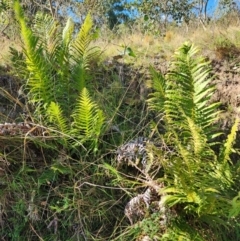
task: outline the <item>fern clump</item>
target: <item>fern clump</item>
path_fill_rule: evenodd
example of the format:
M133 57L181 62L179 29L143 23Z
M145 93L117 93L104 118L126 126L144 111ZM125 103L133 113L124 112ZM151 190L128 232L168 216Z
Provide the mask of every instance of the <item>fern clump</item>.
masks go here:
M237 119L226 141L222 144L216 142L216 137L222 134L217 127L219 112L219 103L211 103L210 99L214 92L215 88L211 83L210 66L203 58L198 56L198 50L193 44L184 43L174 55L168 72L164 75L151 68L153 79L152 85L153 90L148 99L149 108L159 116L164 129L162 135L158 131L158 123L152 123L153 128L152 135L155 139L155 145L151 148L146 148L149 157L154 157L146 161L157 170L147 173L132 160L133 165L140 173L140 178L135 179L139 182L142 181L142 185L148 189L129 200L125 210L134 230L126 231L126 237L133 237L137 240L141 237L162 240L197 240L201 241L216 240L228 240L233 236L237 239L238 227L234 219L229 219L229 214L234 215L238 214L237 208L238 192L235 187L236 169L231 161L230 156L232 152L237 130L238 122ZM154 216L159 220L157 223L150 220ZM151 229L147 229L146 223L151 222ZM121 180L118 173L117 179ZM215 151L220 148L220 152Z
M202 58L197 56L198 49L193 44L185 43L175 54L168 73L164 76L152 69L153 77L153 85L154 91L148 100L150 108L155 111L162 112L166 130L165 135L169 144L174 145L175 152L170 159L163 159L159 156L162 161L164 172L164 179L165 186L160 192L162 196L160 204L175 212L177 218L173 218L163 236L165 240L173 240L172 237L181 237L187 240L227 240L230 233L222 232L228 224L233 225L234 222L228 221L228 215L230 207L232 188L234 181L234 169L229 161L232 150L232 146L236 137L237 126L238 120L234 125L231 133L226 140L220 153L216 153L213 148L215 137L221 134L216 127L219 114L218 107L220 103L211 103L210 99L213 94L215 89L211 82L209 63ZM205 232L211 232L211 237L205 237ZM208 228L203 228L207 222ZM182 218L179 223L178 218ZM193 224L197 222L197 227Z
M58 22L50 17L41 13L37 14L32 28L29 28L24 17L23 11L18 1L15 1L14 7L17 19L19 23L23 42L23 50L25 57L25 65L16 66L24 73L27 80L25 87L28 92L28 100L35 108L35 118L39 121L38 116L41 116L41 120L48 124L52 124L58 133L61 132L64 139L78 140L82 143L90 140L95 143L95 147L102 129L104 120L103 113L94 101L93 102L87 89L89 78L89 70L91 61L98 56L99 52L97 48L90 47L91 42L96 37L92 30L93 22L89 13L76 35L73 21L69 18L63 30Z
M179 128L186 118L187 117L193 120L201 129L206 136L210 138L215 137L220 133L216 133L216 128L214 128L213 123L217 121L219 114L218 107L220 103L210 103L209 101L214 92L214 86L211 84L212 78L210 74L211 69L208 62L205 61L203 57L198 57L197 54L200 51L192 44L185 43L175 54L168 72L164 77L161 73L157 73L152 67L151 70L153 77L153 85L154 91L150 96L149 101L148 99L150 109L164 113L166 122L173 127Z

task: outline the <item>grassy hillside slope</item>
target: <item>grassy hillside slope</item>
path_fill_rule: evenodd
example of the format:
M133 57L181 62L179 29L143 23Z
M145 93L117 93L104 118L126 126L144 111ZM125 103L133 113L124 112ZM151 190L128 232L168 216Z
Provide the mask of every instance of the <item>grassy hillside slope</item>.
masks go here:
M91 18L77 37L73 34L69 21L64 30L46 31L46 36L57 33L45 43L45 36L26 30L17 9L22 27L22 41L2 38L0 63L0 239L17 241L26 240L48 240L141 241L174 240L219 241L240 240L239 213L239 141L240 68L239 64L240 42L239 24L230 19L210 23L205 30L200 24L187 27L170 26L163 34L142 33L137 25L129 27L121 26L114 30L102 30L98 39L92 39L90 34ZM44 90L50 95L41 96L42 78L48 85ZM88 52L89 42L91 47L100 47L100 53ZM41 45L33 41L35 34L39 37ZM73 85L82 81L83 86ZM55 26L50 20L49 26Z

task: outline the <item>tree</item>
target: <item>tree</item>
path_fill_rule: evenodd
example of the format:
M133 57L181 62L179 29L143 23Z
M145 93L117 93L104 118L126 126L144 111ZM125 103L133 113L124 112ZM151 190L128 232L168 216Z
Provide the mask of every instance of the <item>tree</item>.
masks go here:
M224 13L222 14L224 14L234 11L238 11L239 4L237 2L239 1L229 0L219 0L218 5L218 9Z
M119 24L127 20L129 16L126 8L127 4L127 0L97 0L95 1L89 0L85 1L79 2L76 9L71 8L71 11L77 16L84 11L86 12L91 11L93 14L96 24L102 25L102 23L107 23L107 24L111 30L114 26Z
M185 19L189 18L193 5L193 1L184 0L182 1L172 0L154 1L142 0L138 0L136 1L135 1L134 5L138 10L141 14L150 16L156 20L161 22L164 18L165 21L172 20L174 20L178 22L182 22Z
M155 0L151 1L145 0L134 0L134 5L140 13L142 15L146 15L154 20L159 23L164 22L165 26L168 22L172 22L172 19L178 23L184 22L188 24L194 15L204 24L207 22L208 18L207 14L208 12L209 0L184 0L180 1L176 0L165 0L161 1Z

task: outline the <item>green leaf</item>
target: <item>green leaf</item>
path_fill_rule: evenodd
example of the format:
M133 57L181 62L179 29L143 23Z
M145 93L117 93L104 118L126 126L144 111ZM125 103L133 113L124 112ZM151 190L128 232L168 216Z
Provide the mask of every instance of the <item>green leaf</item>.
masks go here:
M51 170L53 170L55 174L56 173L67 174L71 174L72 172L71 168L67 167L68 166L63 166L63 165L59 163L56 163L51 166Z
M148 21L149 20L149 16L148 15L144 15L144 21Z
M39 188L42 184L44 184L54 181L56 177L56 172L55 174L54 170L50 169L48 169L44 171L38 179L38 184Z
M133 51L130 47L127 47L126 50L126 54L132 57L136 57L136 56Z
M232 199L231 204L232 206L229 212L229 217L231 218L239 216L240 212L240 191L237 196Z

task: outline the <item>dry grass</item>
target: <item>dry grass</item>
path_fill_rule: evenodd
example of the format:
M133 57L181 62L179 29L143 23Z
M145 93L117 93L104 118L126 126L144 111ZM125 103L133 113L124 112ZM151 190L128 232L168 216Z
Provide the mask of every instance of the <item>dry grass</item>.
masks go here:
M21 49L19 41L15 40L11 40L6 38L6 37L1 36L0 39L0 49L1 47L0 54L0 65L6 65L10 64L9 57L9 47L12 47L18 49L16 50L20 50Z
M202 49L202 53L211 59L226 57L225 56L221 56L223 51L227 51L230 49L220 49L223 47L230 47L232 51L236 51L236 49L240 47L240 36L239 23L237 22L231 21L231 23L210 23L205 31L201 25L189 26L188 31L185 26L181 27L170 27L166 32L164 36L158 35L144 34L137 28L132 27L131 29L122 28L115 33L110 32L102 33L102 35L96 43L96 45L100 46L104 52L104 59L110 59L114 56L121 55L124 51L124 47L131 47L137 57L136 59L126 56L124 58L124 63L133 63L137 66L148 66L154 63L155 59L156 58L169 61L174 52L183 42L188 41L193 42Z
M218 58L222 58L222 54L223 50L218 48L227 42L232 43L233 46L240 48L240 32L239 27L240 23L235 18L216 23L210 23L205 31L200 24L193 24L187 28L184 26L180 27L174 26L169 27L165 33L165 35L154 35L150 33L144 33L140 31L138 25L128 28L125 26L120 26L116 32L113 32L109 30L102 30L100 38L94 43L102 49L103 53L103 59L106 60L111 59L115 56L124 54L125 47L130 47L134 52L137 58L133 58L125 55L123 61L126 63L133 63L137 66L148 66L154 63L158 59L169 61L174 52L183 42L188 41L193 42L202 49L202 53L211 59ZM1 48L0 55L0 65L6 65L9 61L9 47L20 49L20 45L19 41L6 39L5 37L0 37L0 44Z

